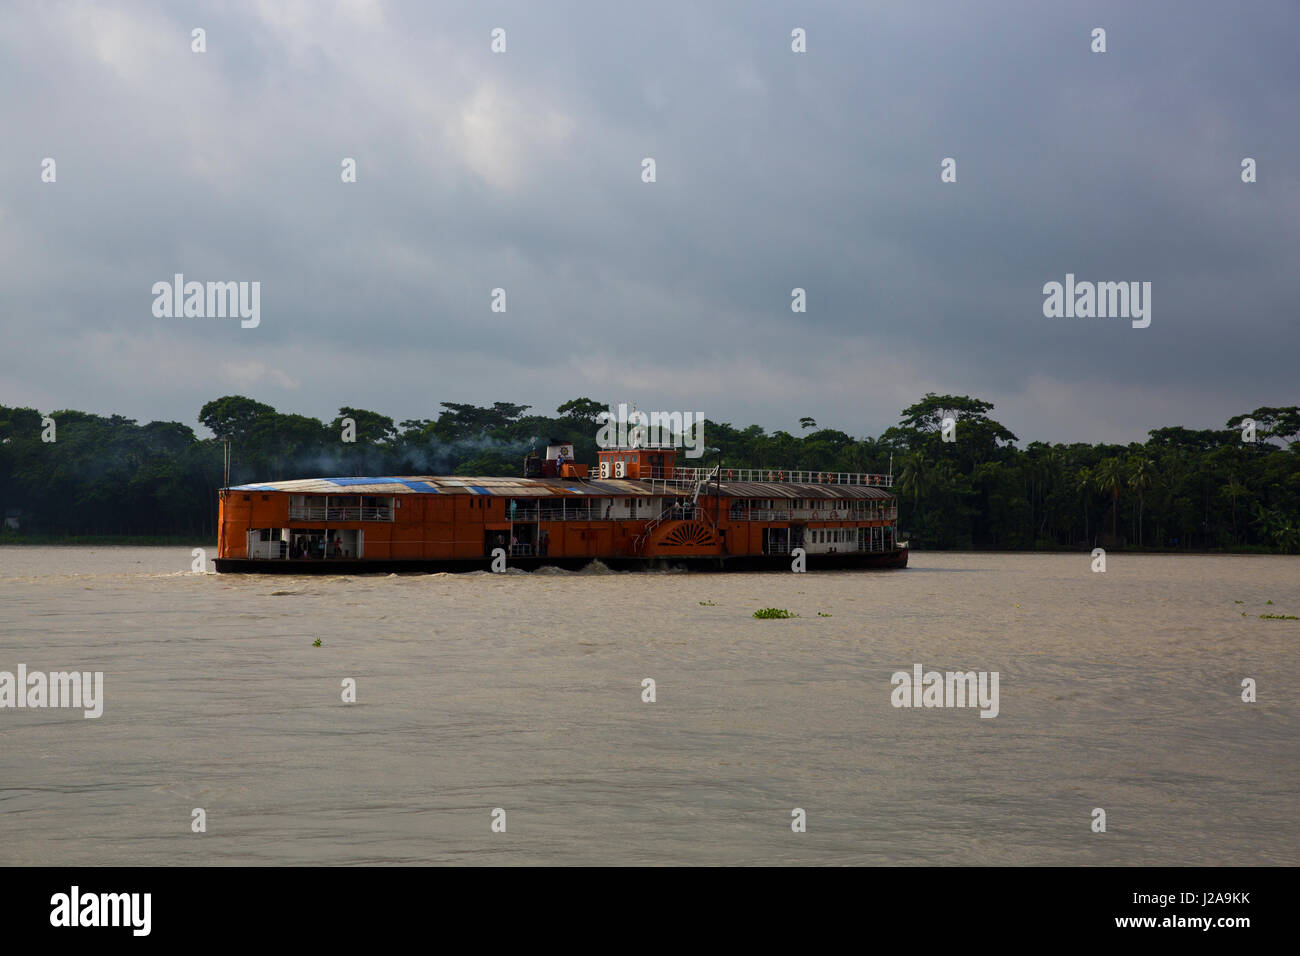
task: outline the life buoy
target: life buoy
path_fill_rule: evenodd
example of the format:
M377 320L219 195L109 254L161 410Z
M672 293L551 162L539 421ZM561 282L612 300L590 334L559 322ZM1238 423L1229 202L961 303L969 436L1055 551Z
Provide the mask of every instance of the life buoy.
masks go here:
M777 476L778 474L778 481L785 481L785 473L782 471L778 471Z
M837 511L832 511L830 514L830 518L833 519L838 519L839 515Z
M729 481L734 480L734 470L728 469L727 473L727 477Z

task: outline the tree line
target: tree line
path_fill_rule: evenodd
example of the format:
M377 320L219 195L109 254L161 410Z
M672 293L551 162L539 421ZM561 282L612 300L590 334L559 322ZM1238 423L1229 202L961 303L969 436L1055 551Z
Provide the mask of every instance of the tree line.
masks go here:
M732 467L892 473L899 498L900 528L919 547L992 549L1119 548L1262 550L1292 553L1300 548L1300 407L1262 408L1234 417L1220 430L1196 430L1175 426L1152 429L1146 442L1125 445L1031 442L1020 448L1017 437L989 415L994 405L972 397L928 394L879 437L857 438L801 417L797 434L706 421L706 463ZM583 397L564 403L551 416L531 414L531 406L502 402L486 407L444 401L434 418L396 421L377 412L344 406L330 422L286 412L243 396L226 396L204 404L196 420L216 437L204 438L180 422L149 422L68 410L49 413L0 405L0 501L9 540L30 533L215 536L217 492L223 482L224 443L230 444L230 484L308 477L410 474L520 475L523 457L557 437L574 444L577 461L594 462L603 403Z

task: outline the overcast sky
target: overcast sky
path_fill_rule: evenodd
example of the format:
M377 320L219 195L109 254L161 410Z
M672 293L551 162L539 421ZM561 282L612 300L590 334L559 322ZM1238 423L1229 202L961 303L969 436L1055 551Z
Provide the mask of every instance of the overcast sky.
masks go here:
M658 2L382 3L267 0L263 3L9 2L0 21L0 403L196 423L201 403L232 392L329 420L343 404L404 418L435 416L438 401L528 403L544 414L576 395L797 432L801 415L857 435L878 434L927 391L968 394L996 403L994 415L1026 441L1140 441L1156 426L1220 427L1232 414L1300 401L1296 278L1300 263L1300 3L1278 2ZM1123 319L1043 317L1043 285L1069 273L1081 280L1151 282L1151 326L1139 330ZM179 272L188 280L261 282L260 325L242 329L237 318L155 318L151 286ZM791 312L792 288L806 288L807 313ZM357 183L341 182L342 159L356 158ZM1242 183L1242 158L1256 159L1258 182ZM940 182L943 158L956 159L956 183ZM490 311L492 289L506 289L506 313ZM1091 52L1093 28L1106 29L1106 53ZM191 52L193 28L206 30L206 53ZM806 30L807 53L791 52L794 28ZM56 182L41 182L43 158L56 160ZM642 182L643 158L655 159L657 182ZM505 29L506 53L490 50L495 27Z

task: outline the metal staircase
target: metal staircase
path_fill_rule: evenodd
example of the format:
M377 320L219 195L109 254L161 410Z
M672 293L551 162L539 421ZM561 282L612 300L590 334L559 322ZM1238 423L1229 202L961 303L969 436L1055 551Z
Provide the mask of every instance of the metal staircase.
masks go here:
M705 475L703 468L698 470L689 508L689 514L682 514L674 517L682 520L699 517L700 512L698 506L699 495L707 483L717 476L720 465L715 467ZM655 529L666 520L674 519L673 513L679 506L669 505L664 508L658 516L648 522L642 532L634 541L634 551L639 554L643 553L650 536ZM716 524L710 517L709 524L716 530Z

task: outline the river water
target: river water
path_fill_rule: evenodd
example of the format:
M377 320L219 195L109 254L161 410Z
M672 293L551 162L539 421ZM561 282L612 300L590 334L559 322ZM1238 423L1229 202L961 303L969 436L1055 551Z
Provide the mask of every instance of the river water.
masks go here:
M744 574L579 572L325 577L192 574L186 548L0 547L0 671L103 671L105 704L98 720L71 709L0 709L0 864L1258 864L1300 864L1300 734L1295 677L1300 621L1259 619L1260 613L1300 614L1300 557L1110 556L1106 573L1091 573L1089 555L914 553L906 571ZM999 714L989 720L971 708L892 707L892 673L927 669L998 672ZM800 617L758 621L753 611L775 605ZM1257 702L1242 702L1242 679L1257 681ZM807 832L792 831L793 809L805 811ZM356 703L342 701L344 679L356 681ZM191 832L196 807L205 811L206 833ZM1105 810L1106 832L1093 832L1095 808ZM643 679L654 679L655 702L643 702ZM504 809L505 832L493 832L493 809Z

